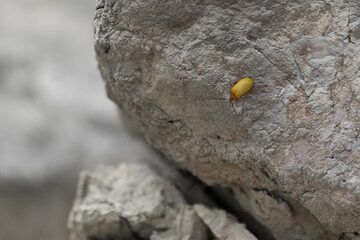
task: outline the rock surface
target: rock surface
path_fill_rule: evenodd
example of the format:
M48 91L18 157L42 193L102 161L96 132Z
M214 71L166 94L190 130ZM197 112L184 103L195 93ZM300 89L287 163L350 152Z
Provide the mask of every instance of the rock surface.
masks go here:
M246 230L245 226L239 223L223 211L216 209L211 210L200 203L194 206L185 200L186 196L166 177L156 170L144 164L123 163L117 168L101 168L94 172L82 174L75 203L69 219L69 226L71 230L71 240L101 239L120 239L183 240L210 240L213 235L221 239L232 239L257 240L254 236ZM219 219L225 228L221 229L213 224ZM182 184L182 177L177 178L177 184ZM238 238L234 238L235 232Z
M98 0L95 21L95 42L98 61L109 95L130 118L150 143L163 152L167 157L176 161L208 183L231 187L239 198L248 201L239 201L258 221L269 227L277 239L305 239L356 238L360 232L360 144L359 140L360 120L359 116L360 100L360 2L356 0L292 1L279 0L259 1L242 0L236 1L183 1L140 0L136 1L112 0ZM230 85L238 79L249 75L255 79L255 85L251 93L234 103L228 103ZM278 204L275 209L277 217L266 206L272 201ZM282 225L283 219L288 219L289 224ZM291 222L300 227L293 230Z
M238 223L233 217L229 215L224 211L218 209L212 210L202 205L195 205L195 210L198 215L205 224L211 229L215 236L220 239L235 240L256 240L256 238L248 231L244 225Z

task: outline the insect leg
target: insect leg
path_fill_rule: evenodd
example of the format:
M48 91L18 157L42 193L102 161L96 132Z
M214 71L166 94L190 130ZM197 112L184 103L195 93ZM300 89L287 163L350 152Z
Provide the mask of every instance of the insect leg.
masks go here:
M233 102L231 102L231 105L236 116L238 116L233 104Z

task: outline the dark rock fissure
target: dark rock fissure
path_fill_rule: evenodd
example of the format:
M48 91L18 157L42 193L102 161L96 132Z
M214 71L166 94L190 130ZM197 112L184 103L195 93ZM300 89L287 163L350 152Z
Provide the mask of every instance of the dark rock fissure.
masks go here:
M225 188L218 186L208 186L187 170L179 166L174 162L170 160L160 152L156 150L162 157L160 158L166 165L171 166L176 169L177 172L190 182L202 189L204 196L199 197L199 195L188 194L192 191L187 191L187 189L180 185L175 181L172 182L177 189L181 192L188 203L192 204L201 203L206 205L209 207L216 207L225 211L233 215L240 223L244 223L249 231L255 235L259 240L276 240L272 235L270 230L260 223L249 213L242 208L234 196L232 190L229 188ZM208 201L204 201L204 197L206 197Z
M225 188L219 186L215 186L211 187L209 185L206 189L206 193L213 199L214 199L218 207L230 213L237 218L239 222L244 223L249 231L253 233L258 239L263 240L276 240L272 235L270 230L260 223L249 213L240 207L236 199L233 195L231 189Z

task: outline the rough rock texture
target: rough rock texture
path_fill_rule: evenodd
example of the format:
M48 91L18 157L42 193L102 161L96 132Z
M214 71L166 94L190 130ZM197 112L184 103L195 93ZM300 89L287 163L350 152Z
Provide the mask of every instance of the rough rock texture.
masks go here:
M241 224L234 218L228 215L223 211L216 209L211 210L202 204L190 205L183 194L172 181L156 170L144 164L124 163L117 168L102 168L92 173L84 173L81 178L75 203L69 219L72 240L105 239L125 239L176 240L208 240L215 236L221 239L232 239L255 240L257 239ZM183 179L177 177L178 184L182 183ZM192 191L188 189L187 194L191 195ZM215 225L216 221L220 221L220 225ZM222 225L225 228L218 229ZM234 233L238 237L234 239Z
M175 160L198 176L206 183L231 187L243 208L269 229L277 239L305 239L358 238L360 231L360 144L359 140L360 120L359 114L360 100L360 2L356 0L291 1L273 0L262 1L244 0L217 1L213 0L178 1L144 0L135 1L113 0L98 0L95 21L95 39L98 62L110 96L129 117L150 143L159 149L169 158ZM236 80L249 75L255 79L255 85L251 93L235 103L228 103L230 85Z

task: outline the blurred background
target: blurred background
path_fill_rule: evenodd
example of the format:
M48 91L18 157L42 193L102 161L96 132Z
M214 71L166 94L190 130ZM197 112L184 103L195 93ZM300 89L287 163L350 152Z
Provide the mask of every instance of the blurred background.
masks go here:
M40 240L67 239L66 220L73 201L79 170L90 169L99 164L115 164L123 160L132 161L149 157L150 152L141 141L129 136L121 122L114 104L107 99L102 81L97 69L93 47L93 32L92 23L95 4L95 0L1 0L0 13L0 239L35 239Z

